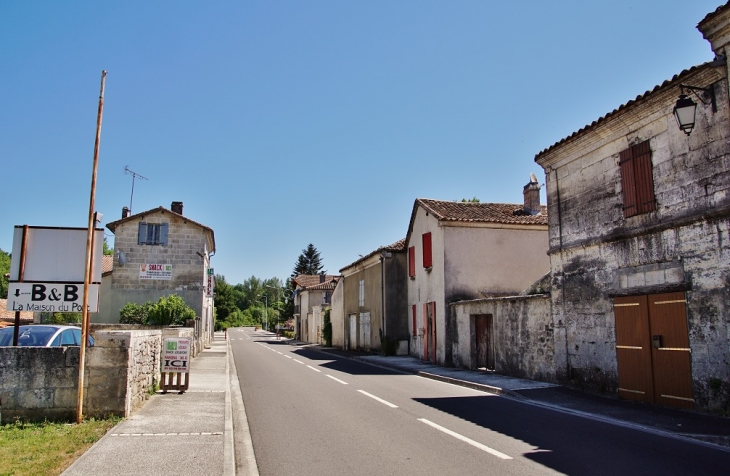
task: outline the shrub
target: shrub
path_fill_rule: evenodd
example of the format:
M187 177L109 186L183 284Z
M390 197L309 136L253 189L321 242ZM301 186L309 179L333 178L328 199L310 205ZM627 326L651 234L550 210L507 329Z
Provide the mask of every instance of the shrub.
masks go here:
M322 333L322 337L325 346L330 347L332 346L332 326L330 318L330 308L327 308L324 313L323 322Z
M149 311L153 305L153 303L149 301L141 305L136 303L128 302L120 311L120 323L125 324L136 324L143 325L147 324L148 320Z
M196 315L194 310L185 304L184 300L175 293L166 297L162 297L149 309L148 318L148 324L153 325L166 326L174 324L180 325L184 325L186 320L191 319L195 319Z

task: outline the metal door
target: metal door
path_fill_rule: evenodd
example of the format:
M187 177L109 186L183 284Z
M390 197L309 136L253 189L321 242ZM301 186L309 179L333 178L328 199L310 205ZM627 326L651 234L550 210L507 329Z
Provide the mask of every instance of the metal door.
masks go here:
M685 296L683 292L614 298L614 309L616 320L616 344L619 384L619 396L623 398L682 408L692 408L694 403L692 389L690 349L687 325Z
M357 348L357 316L354 314L350 314L349 317L349 349L353 350Z
M360 327L361 331L360 338L360 344L363 350L368 351L370 350L371 342L371 336L370 315L369 311L364 313L360 313Z

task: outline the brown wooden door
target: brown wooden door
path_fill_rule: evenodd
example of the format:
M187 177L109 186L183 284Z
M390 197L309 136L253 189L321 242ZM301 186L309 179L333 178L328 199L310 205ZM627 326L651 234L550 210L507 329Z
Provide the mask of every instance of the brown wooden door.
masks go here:
M488 370L494 370L494 355L492 343L492 334L493 326L492 315L475 315L474 319L476 339L476 352L477 368L484 368Z
M631 296L629 297L617 297L614 301L614 309L616 324L616 345L619 387L619 397L627 399L653 403L653 387L651 361L650 341L647 296Z
M687 325L685 296L683 292L642 296L619 297L614 299L614 310L616 321L616 344L619 385L619 396L622 398L682 408L693 408L690 350Z
M429 360L429 339L431 331L431 324L429 318L429 314L428 309L429 305L426 302L423 306L423 319L424 325L423 346L423 360Z
M648 295L649 309L650 332L652 336L652 353L654 384L654 399L657 404L682 408L693 408L694 403L692 389L691 366L691 354L688 333L686 313L686 300L683 292Z

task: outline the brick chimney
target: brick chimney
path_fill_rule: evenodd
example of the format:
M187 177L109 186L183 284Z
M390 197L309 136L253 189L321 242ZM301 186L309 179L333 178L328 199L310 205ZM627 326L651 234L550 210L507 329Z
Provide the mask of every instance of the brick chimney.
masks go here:
M183 202L178 201L174 201L171 205L171 211L180 215L183 215Z
M131 213L129 208L125 206L125 207L122 208L122 219L124 219L130 216Z
M524 203L524 211L526 214L535 215L540 214L541 210L540 199L540 187L537 179L535 175L531 173L530 178L530 182L523 187Z
M326 275L323 273L322 273L318 276L320 277L320 281L318 282L323 283L324 283L326 279Z

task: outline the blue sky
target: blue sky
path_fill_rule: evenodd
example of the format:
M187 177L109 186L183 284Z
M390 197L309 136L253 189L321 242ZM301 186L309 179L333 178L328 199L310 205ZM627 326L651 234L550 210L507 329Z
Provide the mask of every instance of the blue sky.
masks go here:
M149 179L135 183L133 213L183 200L185 215L214 229L217 249L212 265L232 283L242 282L250 276L287 278L301 250L313 242L330 274L379 247L405 237L414 200L418 197L448 200L477 197L482 201L520 203L531 172L544 182L544 173L534 162L535 154L686 68L712 59L711 48L694 26L720 4L718 0L584 1L240 1L0 2L0 159L4 173L4 205L0 214L0 249L11 250L13 225L87 226L100 71L108 70L95 208L104 214L104 223L120 218L122 206L129 206L132 178L124 173L125 166Z

